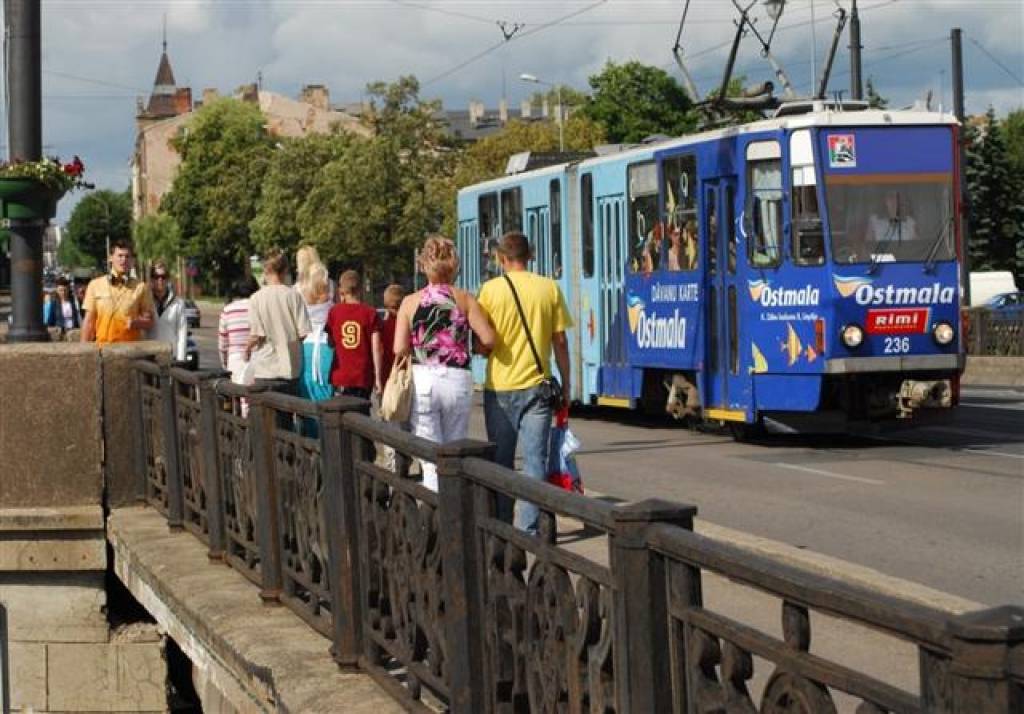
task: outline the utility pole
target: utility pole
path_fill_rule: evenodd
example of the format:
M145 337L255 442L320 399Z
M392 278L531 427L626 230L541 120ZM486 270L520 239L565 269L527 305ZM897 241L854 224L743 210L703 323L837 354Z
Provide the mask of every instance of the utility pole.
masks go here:
M4 68L9 90L9 156L10 160L37 161L42 158L41 95L41 10L39 0L4 0L5 29L7 42L7 62ZM7 338L9 342L37 342L50 340L43 323L41 288L42 284L42 239L48 220L39 218L27 219L9 219L12 299L12 324Z
M852 0L850 16L850 42L849 46L850 52L851 82L851 99L858 100L863 99L861 52L862 48L861 39L861 29L859 15L857 7L857 0Z
M962 209L958 217L960 229L962 258L961 263L962 269L961 284L963 288L963 301L966 306L971 306L969 236L969 221L970 205L967 194L966 177L966 137L963 130L965 121L962 46L962 30L954 27L951 31L953 112L961 126L958 143L959 185Z

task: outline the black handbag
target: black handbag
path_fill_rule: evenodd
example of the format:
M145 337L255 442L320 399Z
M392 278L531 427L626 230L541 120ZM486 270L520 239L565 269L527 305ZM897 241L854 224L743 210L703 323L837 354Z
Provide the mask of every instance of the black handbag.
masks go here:
M550 405L553 410L557 410L563 406L562 388L558 379L553 376L546 376L530 330L518 295L514 285L509 276L505 273L504 277L508 284L512 293L522 325L527 337L528 343L535 361L536 368L541 377L541 381L538 387L539 396L542 401Z

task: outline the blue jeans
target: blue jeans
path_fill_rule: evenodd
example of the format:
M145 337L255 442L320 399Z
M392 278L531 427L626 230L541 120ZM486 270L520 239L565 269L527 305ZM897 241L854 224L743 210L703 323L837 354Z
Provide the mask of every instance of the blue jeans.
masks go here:
M500 391L484 390L484 413L488 439L496 445L495 459L497 463L510 469L514 467L517 444L521 445L521 452L523 456L523 476L543 482L546 478L547 456L552 414L551 405L540 399L538 386L522 390ZM520 530L536 533L539 510L535 504L525 501L513 502L511 498L499 494L497 501L498 518L513 523Z

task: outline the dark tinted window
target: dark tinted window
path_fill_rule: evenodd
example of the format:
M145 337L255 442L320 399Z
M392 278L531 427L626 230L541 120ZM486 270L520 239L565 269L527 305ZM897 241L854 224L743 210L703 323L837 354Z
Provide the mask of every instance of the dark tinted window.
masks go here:
M550 201L549 205L550 217L550 229L552 260L552 277L556 279L562 277L563 266L561 230L562 215L561 208L561 188L559 179L553 179L550 183Z
M584 277L592 277L594 273L595 258L594 241L593 208L593 180L591 174L584 174L581 178L581 204L580 208L581 214L582 246L582 268Z
M514 231L522 231L523 225L522 196L521 188L516 188L508 189L501 191L501 215L502 219L503 233Z

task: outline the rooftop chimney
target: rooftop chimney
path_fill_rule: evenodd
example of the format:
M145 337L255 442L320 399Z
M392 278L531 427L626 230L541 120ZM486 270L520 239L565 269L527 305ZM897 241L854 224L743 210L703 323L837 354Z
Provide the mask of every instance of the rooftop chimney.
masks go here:
M205 106L212 102L219 98L219 91L215 88L204 88L202 91L202 101Z
M530 99L526 99L521 102L521 118L525 120L530 118L531 114L532 104Z
M317 108L325 111L329 109L329 92L327 86L320 84L312 84L303 86L300 97L300 101L311 105Z
M508 123L508 102L506 98L502 98L499 103L499 119L502 125Z

